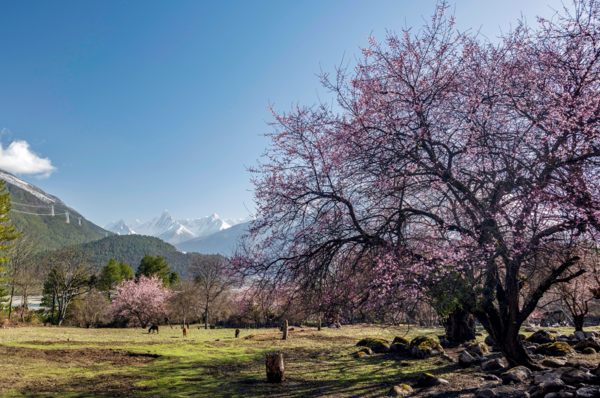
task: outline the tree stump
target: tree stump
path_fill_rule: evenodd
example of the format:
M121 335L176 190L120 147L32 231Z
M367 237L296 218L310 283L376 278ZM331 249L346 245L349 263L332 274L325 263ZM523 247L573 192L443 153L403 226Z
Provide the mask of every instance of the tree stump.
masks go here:
M283 340L287 340L288 338L288 322L289 321L285 320L283 326Z
M317 325L318 331L321 331L321 319L319 316L318 320L318 324Z
M284 367L284 359L282 353L276 353L272 354L266 354L266 367L267 381L273 383L279 383L285 380Z

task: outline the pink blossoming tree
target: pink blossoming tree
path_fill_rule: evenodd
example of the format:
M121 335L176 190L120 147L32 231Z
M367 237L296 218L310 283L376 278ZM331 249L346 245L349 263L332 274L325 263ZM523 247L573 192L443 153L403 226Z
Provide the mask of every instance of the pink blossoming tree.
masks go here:
M168 289L163 286L162 280L158 276L146 277L141 275L138 281L130 280L126 280L119 284L112 293L113 298L112 303L112 310L115 317L127 320L131 324L139 323L144 329L151 322L155 322L166 315L167 302L171 294Z
M600 89L600 7L597 1L575 2L571 14L566 9L551 20L539 19L536 29L520 24L494 44L454 30L454 19L445 17L446 4L440 5L430 23L417 33L407 29L399 36L390 34L383 45L372 39L354 70L340 69L335 77L322 76L322 83L338 97L336 107L297 108L289 113L276 113L266 161L252 169L259 218L252 223L248 239L232 261L241 273L256 278L270 278L308 291L328 278L333 263L347 267L348 278L363 265L372 263L370 298L403 291L408 297L439 283L450 274L461 278L460 306L480 321L511 364L537 368L517 337L521 325L551 286L572 280L586 271L568 272L580 261L577 255L562 258L551 270L540 267L556 245L573 248L585 240L594 241L600 222ZM539 282L523 291L523 280L536 273Z

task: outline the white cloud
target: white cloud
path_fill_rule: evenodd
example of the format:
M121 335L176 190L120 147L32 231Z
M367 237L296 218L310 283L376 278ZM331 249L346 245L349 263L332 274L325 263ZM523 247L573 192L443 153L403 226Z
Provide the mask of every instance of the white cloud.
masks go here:
M15 140L5 149L0 142L0 169L13 174L21 174L34 175L40 178L48 178L52 172L57 170L51 163L50 159L46 158L42 158L30 150L29 144L25 141Z

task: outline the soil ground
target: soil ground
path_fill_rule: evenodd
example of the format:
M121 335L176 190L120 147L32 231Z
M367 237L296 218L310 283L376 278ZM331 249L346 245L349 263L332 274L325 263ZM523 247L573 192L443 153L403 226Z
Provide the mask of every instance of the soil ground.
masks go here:
M410 338L419 335L436 336L444 333L442 328L416 328L356 325L335 329L295 328L287 341L281 340L282 333L272 329L242 330L241 338L234 339L234 329L205 330L194 325L184 340L180 328L161 327L159 335L140 329L91 329L40 327L0 329L0 397L340 397L385 397L393 385L404 383L414 387L421 372L428 372L451 381L443 389L446 393L435 398L470 397L485 382L480 367L463 369L457 364L434 358L416 360L399 353L376 354L362 359L353 358L356 342L363 337L379 337L391 340L398 334ZM268 352L283 352L285 360L286 382L279 384L266 384L264 357ZM580 356L574 359L595 365L599 362L596 355ZM433 387L428 389L416 388L412 396L421 397L440 387ZM457 358L462 347L445 350L450 357ZM565 329L559 332L570 334L573 330ZM408 361L410 366L403 366L402 361Z

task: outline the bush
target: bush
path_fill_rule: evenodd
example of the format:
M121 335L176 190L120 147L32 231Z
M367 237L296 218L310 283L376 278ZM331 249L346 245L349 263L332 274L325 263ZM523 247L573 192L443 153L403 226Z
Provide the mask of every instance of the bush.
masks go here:
M68 311L67 324L84 328L95 327L110 323L112 320L110 302L104 294L95 290L91 290L83 299L73 301L69 307Z

